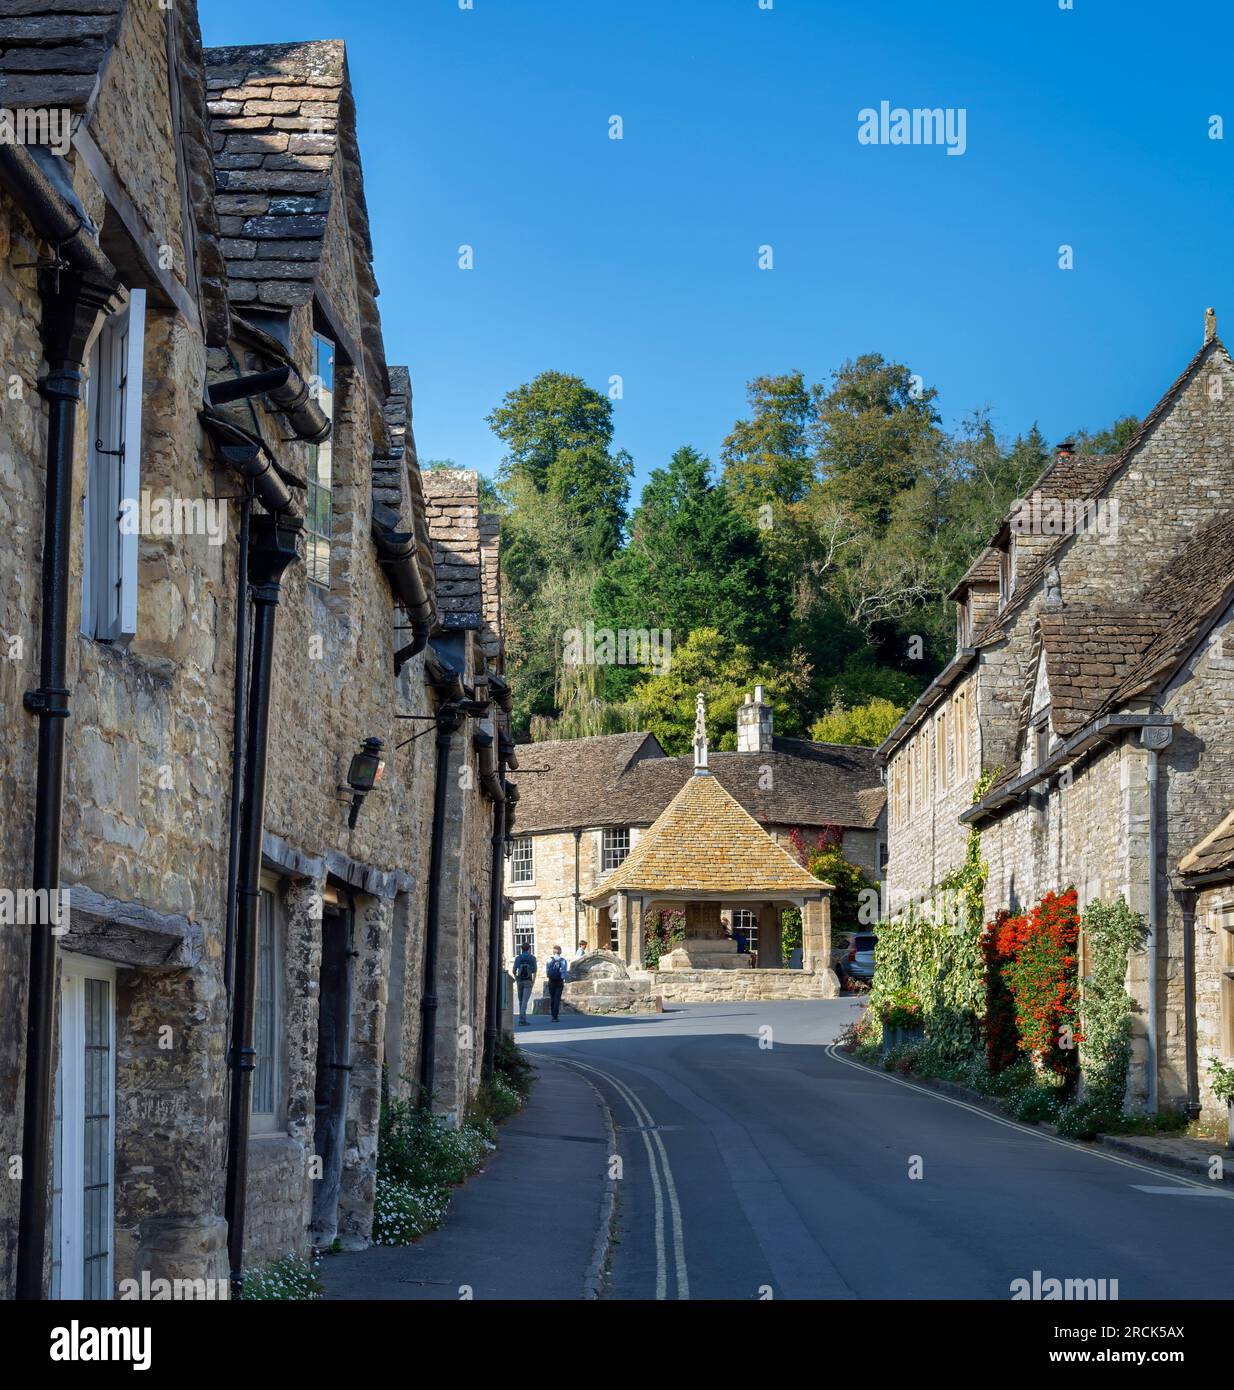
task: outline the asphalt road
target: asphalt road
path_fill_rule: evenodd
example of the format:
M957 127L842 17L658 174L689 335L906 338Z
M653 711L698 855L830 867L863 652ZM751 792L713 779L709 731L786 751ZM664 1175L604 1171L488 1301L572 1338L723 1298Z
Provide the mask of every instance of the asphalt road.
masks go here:
M854 1015L854 1000L803 1003L686 1006L652 1017L537 1019L517 1034L526 1047L577 1068L604 1093L616 1121L621 1169L618 1185L618 1231L606 1296L619 1299L878 1299L1009 1299L1016 1279L1116 1279L1118 1299L1228 1299L1234 1297L1234 1198L1191 1180L991 1116L836 1056L827 1046Z

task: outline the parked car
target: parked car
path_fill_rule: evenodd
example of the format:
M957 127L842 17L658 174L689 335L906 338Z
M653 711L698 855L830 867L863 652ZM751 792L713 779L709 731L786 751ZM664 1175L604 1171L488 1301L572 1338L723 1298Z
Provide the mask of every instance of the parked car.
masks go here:
M843 975L870 982L873 978L875 967L875 956L877 941L877 934L869 932L857 932L850 938L849 949L842 964Z

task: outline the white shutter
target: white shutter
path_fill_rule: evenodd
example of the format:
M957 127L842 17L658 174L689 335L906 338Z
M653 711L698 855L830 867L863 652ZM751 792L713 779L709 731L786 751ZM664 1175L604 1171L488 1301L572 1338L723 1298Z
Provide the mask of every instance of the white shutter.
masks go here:
M122 366L125 376L123 435L124 452L121 471L121 500L130 499L140 508L141 485L142 409L146 289L131 289L128 307L127 357ZM119 638L132 637L137 631L138 568L140 544L139 528L129 528L120 538L119 607Z

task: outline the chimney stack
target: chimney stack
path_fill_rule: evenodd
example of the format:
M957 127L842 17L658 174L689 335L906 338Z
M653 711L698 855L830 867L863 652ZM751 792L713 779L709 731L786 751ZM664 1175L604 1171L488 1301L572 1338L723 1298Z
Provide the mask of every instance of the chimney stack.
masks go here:
M755 686L753 695L747 694L744 702L737 710L738 752L767 753L773 751L773 710L763 699L763 686Z

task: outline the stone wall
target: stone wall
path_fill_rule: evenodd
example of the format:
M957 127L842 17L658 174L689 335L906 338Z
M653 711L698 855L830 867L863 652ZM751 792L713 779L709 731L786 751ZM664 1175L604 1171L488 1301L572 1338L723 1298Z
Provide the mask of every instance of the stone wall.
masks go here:
M666 1003L719 1003L731 1001L770 1001L833 998L839 993L838 981L832 970L760 969L743 970L675 970L654 972L652 991Z

